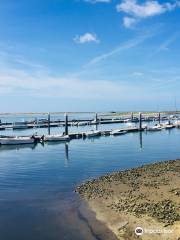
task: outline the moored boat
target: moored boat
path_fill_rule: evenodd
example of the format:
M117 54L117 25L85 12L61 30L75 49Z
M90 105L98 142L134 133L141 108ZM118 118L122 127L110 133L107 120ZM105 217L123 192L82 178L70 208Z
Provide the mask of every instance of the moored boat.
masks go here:
M175 127L180 128L180 121L175 121L174 123Z
M46 141L69 141L70 139L71 138L67 135L64 135L57 134L53 135L47 135L43 136L43 140Z
M146 131L161 131L162 129L162 127L158 125L156 126L148 127L147 126Z
M32 135L32 137L27 137L29 136L25 137L26 136L21 137L15 136L17 137L0 137L0 144L3 145L13 145L26 144L30 144L35 143L36 140L35 139Z
M90 131L85 133L85 136L89 137L100 136L101 132L97 130L92 130Z
M164 125L164 128L167 129L171 129L175 127L174 125L170 124L168 125Z
M127 133L127 131L126 130L118 129L116 130L114 130L110 132L110 135L122 135Z

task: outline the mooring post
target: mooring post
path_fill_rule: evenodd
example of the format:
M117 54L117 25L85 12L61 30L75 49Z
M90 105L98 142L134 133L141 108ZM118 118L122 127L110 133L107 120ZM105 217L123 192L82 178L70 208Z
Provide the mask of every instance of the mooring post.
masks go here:
M131 112L131 121L133 121L133 112Z
M48 135L50 135L50 120L51 116L50 118L50 113L48 113Z
M142 128L142 113L139 113L139 129L141 132Z
M65 113L65 135L68 135L68 115L69 114Z
M96 130L98 130L98 114L96 112L95 118Z
M98 114L96 112L95 120L97 124L98 122Z
M161 113L159 112L158 117L159 125L161 122Z

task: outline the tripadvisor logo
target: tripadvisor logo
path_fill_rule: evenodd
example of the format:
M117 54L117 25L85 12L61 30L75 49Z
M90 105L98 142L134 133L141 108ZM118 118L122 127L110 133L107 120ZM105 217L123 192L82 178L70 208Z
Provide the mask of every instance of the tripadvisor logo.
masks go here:
M137 236L141 236L143 233L143 228L139 227L136 227L135 232L135 233Z

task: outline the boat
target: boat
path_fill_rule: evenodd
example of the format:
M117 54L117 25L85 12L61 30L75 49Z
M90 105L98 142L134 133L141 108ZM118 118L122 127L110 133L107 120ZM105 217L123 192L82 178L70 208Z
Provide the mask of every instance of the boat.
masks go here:
M146 131L161 131L162 129L162 127L158 125L150 127L148 127L146 129Z
M125 120L124 118L124 123L131 123L132 121L132 119L130 118L126 118Z
M122 135L127 133L128 131L120 129L121 130L114 130L110 132L110 135Z
M43 136L43 140L46 141L69 141L70 139L71 138L67 135L64 135L57 134L53 135L47 135Z
M175 121L174 125L176 126L174 127L180 128L180 121Z
M92 130L90 131L85 133L85 136L89 137L100 136L101 132L97 130Z
M170 124L162 126L166 129L171 129L175 127L174 125Z
M11 137L13 136L10 137L6 136L7 137L3 136L5 137L0 137L0 144L3 145L12 145L27 144L31 144L35 143L36 140L35 139L33 136L29 137L30 136L25 137L27 136L20 137L22 136Z

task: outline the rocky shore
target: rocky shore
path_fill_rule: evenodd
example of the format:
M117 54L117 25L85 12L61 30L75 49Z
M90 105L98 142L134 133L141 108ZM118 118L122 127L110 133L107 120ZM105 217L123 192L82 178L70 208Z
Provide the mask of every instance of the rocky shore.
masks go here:
M157 240L179 240L180 238L180 159L167 161L146 165L138 168L117 172L88 181L77 188L77 191L80 195L88 204L91 210L95 213L98 220L106 224L107 227L116 235L117 239L132 240L132 239ZM135 232L136 227L141 227L142 235L138 236Z

